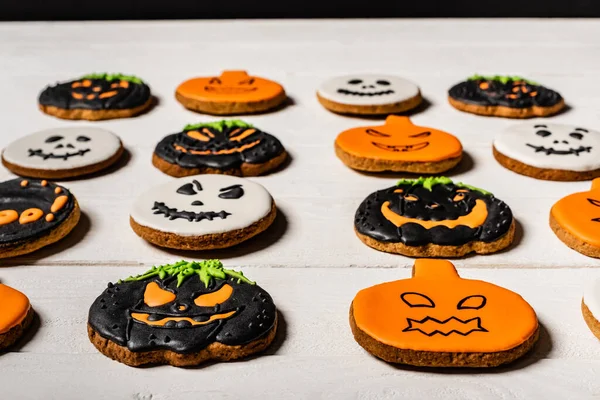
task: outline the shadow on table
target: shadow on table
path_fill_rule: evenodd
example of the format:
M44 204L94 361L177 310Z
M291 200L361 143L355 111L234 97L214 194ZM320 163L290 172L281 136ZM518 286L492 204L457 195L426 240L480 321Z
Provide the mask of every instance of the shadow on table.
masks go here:
M25 331L21 337L12 345L5 349L0 350L0 358L3 353L13 352L20 352L25 345L33 338L40 328L41 324L41 320L39 315L35 310L31 324ZM32 307L36 307L33 304Z
M69 182L81 180L87 180L102 177L116 172L127 166L130 162L132 158L131 152L125 147L123 153L121 156L115 163L104 169L90 174L68 178L63 178L54 181L65 182Z
M422 113L433 105L427 98L423 97L421 103L416 107L407 111L399 113L380 114L374 115L362 114L364 115L356 114L352 114L340 113L329 110L327 110L331 112L342 117L346 117L352 119L373 120L378 121L383 121L390 115L408 116L409 117Z

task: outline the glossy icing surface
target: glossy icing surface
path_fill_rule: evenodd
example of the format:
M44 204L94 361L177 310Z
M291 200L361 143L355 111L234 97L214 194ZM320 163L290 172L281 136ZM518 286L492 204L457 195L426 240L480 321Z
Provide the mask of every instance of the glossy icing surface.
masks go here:
M30 308L30 303L28 298L22 293L4 284L0 284L0 334L3 334L7 332L12 328L20 324L25 318Z
M336 103L351 105L380 105L391 104L408 100L419 95L419 87L413 83L403 78L391 75L369 74L355 74L336 77L330 79L321 84L318 90L318 94L322 97Z

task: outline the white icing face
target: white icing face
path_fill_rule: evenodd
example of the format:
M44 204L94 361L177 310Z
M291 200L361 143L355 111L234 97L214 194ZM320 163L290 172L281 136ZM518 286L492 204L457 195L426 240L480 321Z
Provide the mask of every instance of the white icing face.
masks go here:
M600 279L594 279L587 283L584 290L583 301L593 315L596 319L600 319Z
M318 90L318 94L325 99L338 103L352 105L380 105L391 104L411 99L419 94L419 88L414 83L399 77L386 75L366 74L358 74L333 78L323 83Z
M44 130L23 137L9 144L4 150L2 156L8 162L25 168L45 170L61 170L78 168L100 163L109 159L115 155L121 147L121 141L115 134L103 129L92 127L70 127Z
M173 233L183 236L195 236L226 232L247 227L258 221L269 214L272 206L272 198L264 187L252 181L242 178L224 175L207 174L176 179L162 185L157 186L143 193L135 202L131 211L131 216L138 224L165 232Z
M501 153L525 164L539 168L575 171L588 171L600 168L600 132L590 130L582 127L542 122L529 122L512 126L495 138L494 147Z

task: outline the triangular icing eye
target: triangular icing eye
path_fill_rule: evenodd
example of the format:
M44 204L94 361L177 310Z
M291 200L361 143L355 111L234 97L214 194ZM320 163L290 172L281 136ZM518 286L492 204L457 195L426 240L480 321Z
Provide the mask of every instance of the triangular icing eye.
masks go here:
M86 136L81 135L76 138L76 140L79 142L87 142L91 140L90 138Z
M374 129L368 128L365 132L369 135L377 137L390 137L391 135L380 132Z
M481 295L473 295L463 298L457 305L457 309L480 309L484 307L487 301L485 297Z
M428 308L435 308L435 303L429 297L423 294L414 292L406 292L401 294L401 298L403 302L412 308L417 308L421 307Z
M431 132L428 131L413 135L409 135L410 138L422 138L427 137L431 135Z
M223 303L228 300L233 292L233 288L228 284L224 284L222 287L214 292L200 295L193 300L195 304L200 307L213 307L219 304Z
M45 141L47 143L51 143L62 140L65 137L61 136L58 136L52 136L48 137Z
M209 84L218 84L220 85L222 83L220 79L218 78L211 78L209 82Z
M150 282L146 287L144 293L144 302L147 306L151 307L155 307L170 303L176 299L176 294L169 291L161 288L156 282Z
M219 190L221 192L218 196L219 198L226 199L237 199L241 198L244 194L244 189L243 191L242 185L238 184L226 187Z
M594 206L599 207L600 207L600 201L598 200L593 199L591 198L587 198L588 202Z
M200 132L196 130L191 130L193 131L189 131L185 132L186 135L194 139L199 141L206 142L210 141L210 137L209 137L203 133Z
M194 190L194 187L192 183L187 183L178 188L176 192L180 194L187 195L193 195L198 193Z

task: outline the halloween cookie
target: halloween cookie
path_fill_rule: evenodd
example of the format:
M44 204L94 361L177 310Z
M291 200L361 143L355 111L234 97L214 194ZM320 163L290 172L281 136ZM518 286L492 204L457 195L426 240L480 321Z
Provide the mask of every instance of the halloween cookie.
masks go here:
M131 277L108 286L92 305L89 312L88 325L89 338L96 348L106 356L131 366L147 364L168 364L176 366L193 366L208 360L226 361L240 358L265 350L274 339L277 327L277 310L270 295L240 272L223 268L222 263L216 259L198 262L181 261L173 264L154 267L142 275Z
M368 352L388 362L426 367L493 367L511 362L521 357L533 347L539 336L539 324L534 310L521 296L509 290L484 281L461 278L451 262L444 260L429 260L421 259L415 261L411 278L379 284L359 291L350 306L350 325L356 341Z
M422 100L421 94L418 86L407 80L396 76L372 74L357 74L337 77L325 81L319 88L317 92L317 97L320 103L330 111L343 114L374 115L397 113L410 110L418 106Z
M18 175L37 178L56 179L70 178L93 173L106 168L115 163L122 156L124 149L120 139L109 131L100 128L90 127L69 127L44 130L25 136L10 144L5 148L2 154L2 162L9 170Z
M355 231L362 242L378 250L415 257L458 257L473 252L484 254L500 251L510 245L514 237L515 223L510 209L507 204L496 198L489 192L466 184L456 183L445 177L431 177L425 178L400 180L395 186L372 193L360 204L355 216Z
M413 125L408 117L396 116L388 116L384 125L370 126L349 129L339 134L335 141L335 150L338 157L349 167L357 170L374 172L388 171L436 174L449 170L458 164L462 157L462 144L455 136L445 132L431 128Z
M514 118L546 117L555 114L565 107L565 102L559 93L524 78L515 76L487 76L475 75L462 82L457 84L449 90L449 103L458 110L481 115Z
M561 199L554 204L550 212L550 226L559 239L571 248L583 254L591 257L600 258L600 178L595 178L589 191L571 194Z
M0 211L0 258L12 257L29 253L60 240L70 232L78 223L80 216L79 206L74 196L65 188L46 181L14 179L0 183L0 201L2 205Z
M243 176L256 176L270 171L278 167L287 158L287 153L279 140L273 136L239 120L224 120L216 122L186 125L182 132L169 135L159 142L155 149L152 160L154 166L169 175L177 177L209 173Z
M497 161L504 167L520 174L543 180L568 181L588 180L600 176L600 132L590 130L580 127L567 125L535 122L519 124L508 128L494 139L493 146L493 154Z
M191 110L207 114L220 115L247 114L264 112L276 108L286 101L287 97L284 89L280 84L267 79L249 75L246 71L228 71L222 71L220 76L192 78L182 83L177 87L175 95L177 100L185 107Z
M581 306L583 317L589 328L596 337L600 339L600 321L598 320L600 317L600 279L592 279L586 284L582 300Z
M266 230L276 218L276 208L273 199L264 187L247 179L226 175L198 175L192 177L176 179L164 184L156 186L141 195L134 203L130 216L130 223L133 229L139 236L156 245L163 247L190 250L205 250L230 247L240 243Z
M78 79L49 86L42 91L39 97L39 107L44 113L65 119L103 120L107 119L132 117L148 109L152 104L152 99L150 89L142 80L134 76L118 74L96 73L86 75Z
M22 293L4 284L0 284L0 350L5 348L15 343L25 332L33 320L34 312L27 297Z

